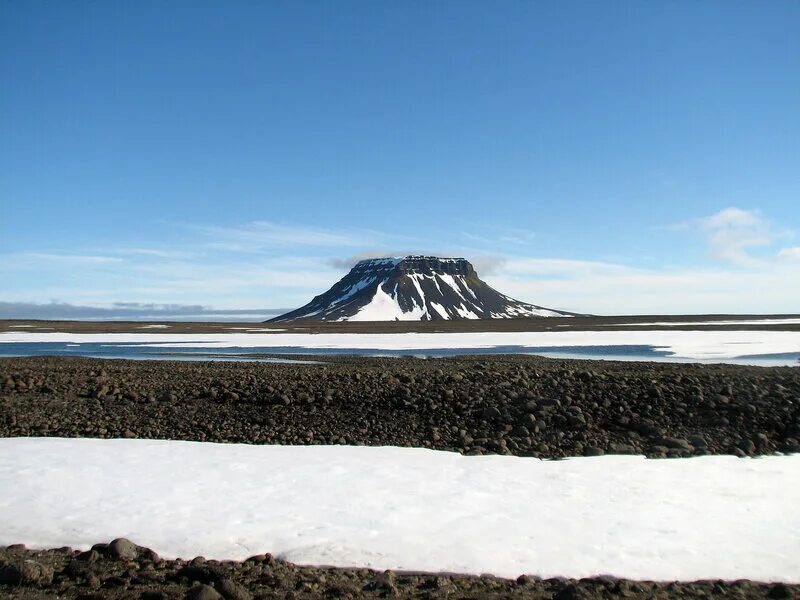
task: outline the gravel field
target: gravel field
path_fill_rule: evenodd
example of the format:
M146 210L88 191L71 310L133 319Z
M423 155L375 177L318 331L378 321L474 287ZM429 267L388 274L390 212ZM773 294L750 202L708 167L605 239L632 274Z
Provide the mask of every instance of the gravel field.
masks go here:
M237 331L265 331L299 333L395 333L542 331L597 330L601 331L641 329L650 330L757 330L800 331L800 314L748 315L709 314L705 315L668 315L600 316L490 319L470 319L439 321L320 322L299 320L285 323L231 322L100 321L28 320L0 320L0 332L39 331L81 333L213 333Z
M0 436L113 437L169 439L266 444L357 444L425 447L471 454L495 453L552 458L609 453L642 454L655 458L713 454L752 455L800 451L800 369L784 368L556 360L522 356L486 356L436 359L335 358L321 364L299 365L235 362L126 361L43 357L0 359Z

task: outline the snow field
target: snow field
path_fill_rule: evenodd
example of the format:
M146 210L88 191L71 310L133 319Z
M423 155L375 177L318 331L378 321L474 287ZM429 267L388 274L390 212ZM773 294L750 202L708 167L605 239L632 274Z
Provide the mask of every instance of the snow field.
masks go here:
M0 342L42 342L119 344L132 343L146 344L163 348L191 347L214 348L246 347L257 348L291 347L301 349L345 348L371 350L418 350L448 348L491 348L499 346L541 347L618 346L630 345L649 346L671 353L676 357L690 359L723 359L751 355L800 352L800 331L697 330L693 331L678 330L499 332L435 333L275 333L274 329L271 333L219 333L207 334L129 333L75 334L70 333L17 331L0 333ZM386 307L395 302L385 293Z
M800 455L745 459L723 456L651 461L638 456L610 456L553 461L503 456L469 456L412 448L325 446L266 446L165 441L34 438L0 439L0 544L23 543L36 548L70 546L82 548L123 535L168 557L240 559L266 551L297 563L517 576L521 574L576 577L609 574L627 578L665 580L730 579L800 582Z

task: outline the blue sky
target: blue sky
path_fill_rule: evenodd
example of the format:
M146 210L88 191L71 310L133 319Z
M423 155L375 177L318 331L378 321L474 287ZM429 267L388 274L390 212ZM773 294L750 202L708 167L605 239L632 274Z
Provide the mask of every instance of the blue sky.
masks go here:
M0 302L52 302L105 306L118 302L197 304L224 309L298 306L339 278L353 256L418 252L465 255L501 291L538 304L597 313L744 312L800 312L800 2L229 2L12 2L0 5Z

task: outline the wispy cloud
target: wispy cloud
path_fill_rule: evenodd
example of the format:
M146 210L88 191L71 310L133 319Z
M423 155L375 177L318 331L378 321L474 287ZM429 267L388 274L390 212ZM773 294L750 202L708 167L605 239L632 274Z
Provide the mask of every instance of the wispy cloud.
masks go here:
M196 251L159 248L118 248L113 250L113 253L124 256L136 256L151 257L159 259L183 259L195 257L200 253Z
M778 258L785 261L789 261L800 262L800 246L795 247L791 247L782 249L778 254Z
M281 313L287 309L247 309L221 310L201 305L141 303L137 302L117 302L109 306L92 306L58 302L43 303L23 302L0 302L0 319L72 320L76 319L99 320L202 320L206 321L223 320L234 320L253 321L264 320Z
M493 228L490 234L484 233L478 234L467 231L462 231L461 236L468 241L495 247L499 244L523 246L528 246L536 243L538 237L537 233L529 230L514 228Z
M119 263L124 262L122 258L115 256L75 254L69 253L50 253L28 252L23 252L19 253L13 253L5 255L5 261L7 265L30 265L51 263L57 263L63 266L67 264L80 265L102 265Z
M705 239L712 257L740 266L747 267L759 266L763 259L754 255L752 250L760 248L768 248L787 235L787 232L777 229L774 224L757 210L751 210L729 207L709 216L678 224L672 229L699 232Z
M797 312L800 293L800 246L780 248L788 234L757 211L732 208L669 228L679 236L691 231L707 242L710 254L719 260L715 267L669 268L652 260L649 267L627 265L625 257L585 260L538 256L532 246L497 243L497 238L511 233L492 230L488 237L455 234L456 239L417 240L361 230L335 230L288 226L260 221L235 227L188 225L199 240L177 244L138 243L112 248L76 247L64 252L31 252L0 255L0 272L7 274L0 300L19 303L52 299L63 305L112 307L119 302L156 303L160 305L215 306L219 311L247 306L298 307L329 287L360 258L414 254L467 257L481 275L502 292L536 304L580 312L602 313L751 312ZM118 305L118 311L136 308ZM460 245L466 239L477 243Z
M615 263L550 259L510 258L506 267L486 278L488 282L504 293L532 303L555 308L600 314L720 313L724 312L741 313L796 313L799 309L796 299L800 297L800 268L794 263L774 261L769 268L742 270L735 266L715 269L684 268L677 269L640 268Z
M539 258L513 257L506 260L504 266L504 272L537 279L546 278L560 278L597 273L598 269L606 273L625 271L631 269L624 265L601 261L579 260L552 258Z
M276 246L346 247L355 247L376 242L376 232L359 230L337 230L292 226L263 221L256 221L235 227L223 227L211 225L186 225L191 229L205 237L208 246L220 249L248 252L274 248Z

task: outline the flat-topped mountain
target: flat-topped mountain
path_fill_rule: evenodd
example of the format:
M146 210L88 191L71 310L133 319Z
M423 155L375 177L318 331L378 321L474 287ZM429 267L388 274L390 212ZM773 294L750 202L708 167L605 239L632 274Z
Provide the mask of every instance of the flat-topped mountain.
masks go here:
M407 256L403 257L369 259L358 262L347 275L322 294L314 298L305 306L275 318L270 322L282 322L296 320L335 321L363 321L485 319L529 317L575 316L571 313L545 308L515 300L496 291L479 278L471 263L462 258L441 258L426 256Z

